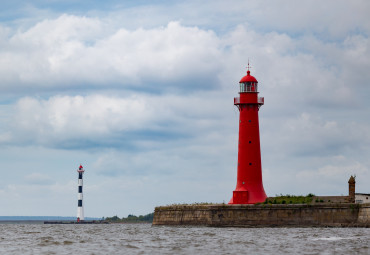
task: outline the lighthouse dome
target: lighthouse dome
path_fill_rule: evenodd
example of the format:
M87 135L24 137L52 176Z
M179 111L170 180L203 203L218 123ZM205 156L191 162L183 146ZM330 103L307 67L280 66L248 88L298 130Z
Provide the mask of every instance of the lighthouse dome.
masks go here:
M247 75L242 78L239 83L254 82L258 82L256 78L254 76L250 75L250 71L248 69L247 74Z

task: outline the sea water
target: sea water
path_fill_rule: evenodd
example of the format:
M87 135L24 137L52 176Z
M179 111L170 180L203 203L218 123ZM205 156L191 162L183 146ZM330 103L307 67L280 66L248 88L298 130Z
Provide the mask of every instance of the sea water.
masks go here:
M151 224L107 224L85 225L54 225L32 224L0 224L0 254L111 254L370 254L370 228L228 228L151 226Z

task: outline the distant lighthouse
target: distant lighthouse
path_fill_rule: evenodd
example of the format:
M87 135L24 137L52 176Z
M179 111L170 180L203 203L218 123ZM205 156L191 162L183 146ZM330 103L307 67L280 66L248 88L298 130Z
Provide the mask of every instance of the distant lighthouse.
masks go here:
M84 221L84 217L83 200L83 178L84 170L82 166L83 165L80 165L77 171L78 173L78 200L77 217L77 222Z
M264 98L258 96L258 82L256 78L250 75L249 64L248 62L247 75L242 78L239 83L240 87L240 97L234 98L234 103L238 108L240 113L239 118L239 130L238 153L237 176L237 181L236 188L233 192L233 196L229 202L229 204L252 204L260 202L264 202L267 197L265 193L262 181L262 175L259 128L259 120L258 115L259 109L264 103Z

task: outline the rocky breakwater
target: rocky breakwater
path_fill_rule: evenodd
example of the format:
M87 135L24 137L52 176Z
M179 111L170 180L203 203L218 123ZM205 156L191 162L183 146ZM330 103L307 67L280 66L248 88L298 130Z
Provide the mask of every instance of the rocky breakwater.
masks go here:
M205 226L228 227L289 227L287 226L299 227L370 227L370 204L338 203L322 203L318 204L266 204L244 205L213 204L209 205L173 205L156 207L154 214L153 225L188 225Z

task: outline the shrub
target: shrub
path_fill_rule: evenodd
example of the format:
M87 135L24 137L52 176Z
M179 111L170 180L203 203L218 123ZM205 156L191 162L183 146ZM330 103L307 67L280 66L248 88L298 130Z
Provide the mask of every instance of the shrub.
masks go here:
M267 198L264 203L265 204L288 204L309 204L312 202L313 198L312 196L314 196L311 192L309 195L305 196L300 195L302 196L288 195L290 194L285 195Z

